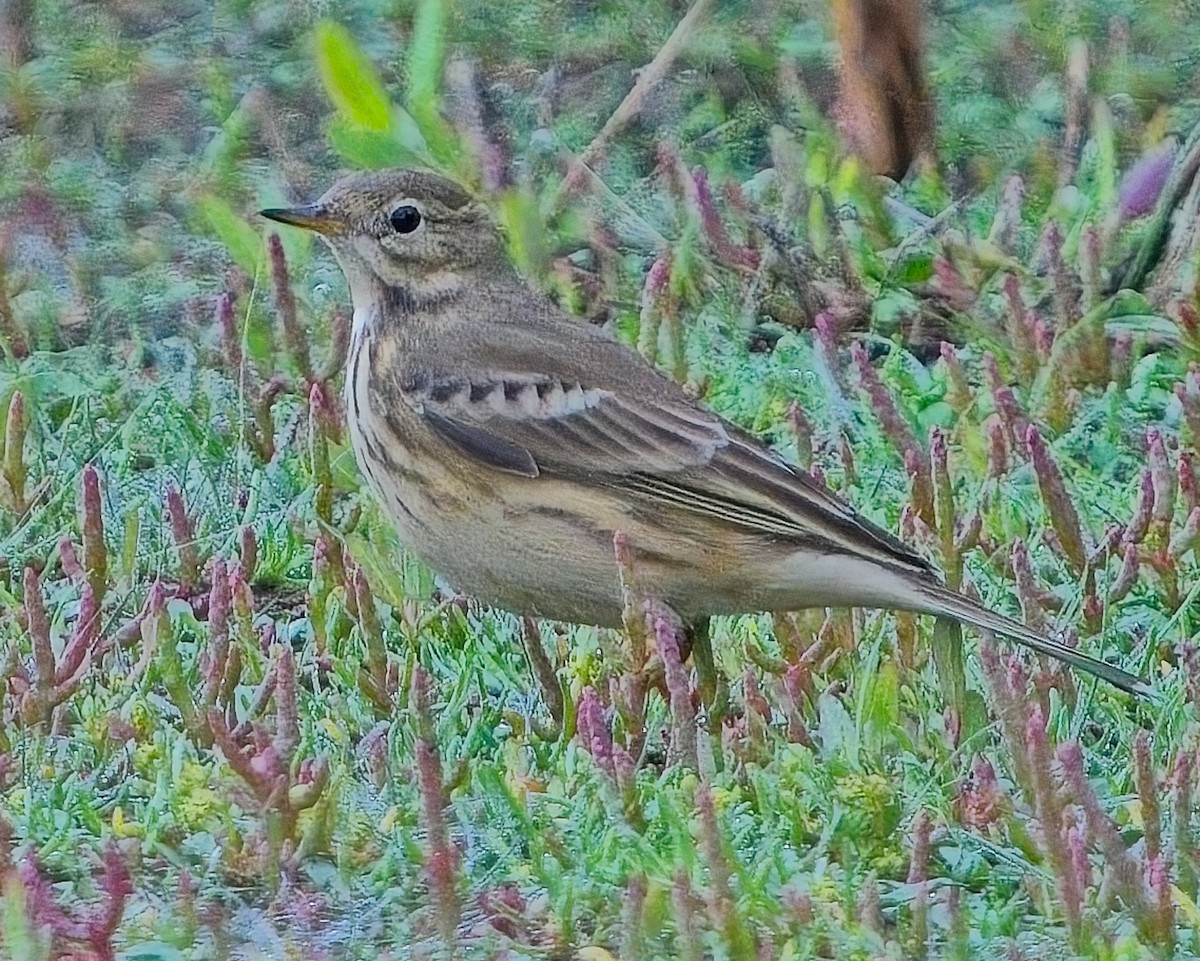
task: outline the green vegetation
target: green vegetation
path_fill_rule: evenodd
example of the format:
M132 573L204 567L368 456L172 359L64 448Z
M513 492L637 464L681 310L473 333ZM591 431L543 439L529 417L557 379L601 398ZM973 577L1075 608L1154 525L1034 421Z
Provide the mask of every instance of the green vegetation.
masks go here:
M942 168L887 191L842 154L828 117L836 56L824 3L713 3L626 125L596 138L687 12L680 2L193 0L12 0L0 14L0 653L0 956L13 959L372 958L660 958L1191 957L1200 955L1200 869L1196 802L1200 692L1200 310L1195 295L1195 61L1200 25L1183 2L967 3L930 13L929 54ZM716 711L704 709L672 637L527 623L449 595L402 548L358 478L339 406L349 298L328 253L294 231L276 238L254 210L317 196L343 167L434 165L490 197L516 259L553 297L622 338L936 561L951 582L1155 680L1153 705L968 637L962 660L951 627L888 612L816 612L721 621L712 638L722 686ZM1062 151L1064 116L1083 117L1079 152ZM1085 86L1066 80L1080 42L1091 60ZM1172 130L1181 146L1137 162Z

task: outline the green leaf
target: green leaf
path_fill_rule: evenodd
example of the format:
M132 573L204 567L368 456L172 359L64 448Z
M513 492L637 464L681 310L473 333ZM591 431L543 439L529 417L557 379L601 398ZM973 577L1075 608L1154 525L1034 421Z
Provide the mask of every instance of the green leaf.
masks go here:
M327 135L331 145L340 156L353 166L365 169L378 169L406 165L437 167L431 156L430 150L418 124L410 114L399 107L393 107L389 129L383 132L365 129L347 118L339 116L333 118L327 128Z
M26 913L25 888L20 884L10 884L3 900L3 926L4 936L0 944L7 949L5 953L10 957L24 959L28 961L47 961L51 956L51 947L49 933L39 930L30 922Z
M366 130L344 117L336 116L329 122L327 129L327 136L330 144L340 157L353 167L364 169L381 169L402 164L403 160L395 139L387 133Z
M817 707L819 719L818 727L822 758L828 760L838 758L845 763L856 766L859 760L859 736L856 724L844 705L836 696L823 692L818 699Z
M908 258L894 268L894 275L898 283L906 285L924 283L932 278L934 271L934 262L932 253L923 251Z
M409 87L408 100L414 112L431 107L436 109L442 77L445 48L445 25L450 4L449 0L418 0L411 39L408 46Z
M548 261L544 243L545 235L538 212L536 199L519 187L504 192L496 200L497 216L506 238L509 255L522 271L537 277Z
M258 365L261 371L265 373L275 369L275 331L271 318L260 310L251 310L246 316L243 345L247 355Z
M935 426L947 429L953 425L955 418L954 409L944 401L939 400L930 404L918 413L917 420L921 430L922 436L927 436L931 428Z
M401 150L408 152L427 166L432 166L430 147L420 125L414 117L400 106L393 106L391 122L395 140Z
M1095 173L1096 189L1093 201L1094 209L1101 212L1106 212L1115 208L1118 201L1117 145L1112 115L1106 102L1101 97L1093 111L1092 122L1093 141L1096 146L1096 169Z
M940 617L935 620L932 643L933 660L942 690L945 704L960 717L960 740L968 743L977 731L975 714L969 710L963 650L962 627L949 619Z
M1147 313L1148 314L1124 314L1108 318L1105 323L1108 334L1127 333L1137 336L1149 336L1162 338L1172 343L1179 340L1179 327L1172 319L1160 315Z
M215 182L224 185L234 182L239 172L239 162L243 156L247 140L254 126L258 122L254 109L243 103L231 111L203 152L201 159L201 167L214 175Z
M895 744L898 733L903 731L900 709L900 679L895 663L889 660L879 664L875 655L876 670L871 673L865 685L865 700L861 712L861 724L863 736L873 750L882 751Z
M226 201L216 196L210 195L198 199L197 207L209 227L228 249L237 266L252 277L257 274L263 258L263 244L260 235L236 213Z
M451 6L450 0L418 0L411 39L408 46L409 87L407 94L407 104L427 150L437 162L437 166L452 172L466 179L471 172L470 151L465 149L453 127L444 120L440 113L440 98L446 46L446 22Z
M315 40L317 65L329 98L342 117L367 130L383 131L388 129L390 118L390 100L373 66L346 29L336 22L324 20L317 25L314 36Z

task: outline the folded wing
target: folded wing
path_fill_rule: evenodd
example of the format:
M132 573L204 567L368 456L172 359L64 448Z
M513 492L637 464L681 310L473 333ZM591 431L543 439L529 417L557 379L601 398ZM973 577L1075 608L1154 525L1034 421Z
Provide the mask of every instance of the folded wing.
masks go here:
M425 371L407 381L420 386L404 393L410 404L441 438L467 456L496 469L533 479L541 475L598 480L774 538L865 557L923 572L931 570L927 562L895 537L861 517L803 471L789 465L749 435L693 402L689 396L626 348L605 338L583 337L577 325L560 333L555 324L540 329L536 349L517 349L509 338L498 337L488 347L486 362L457 365L457 371ZM528 357L539 357L539 371L528 370Z

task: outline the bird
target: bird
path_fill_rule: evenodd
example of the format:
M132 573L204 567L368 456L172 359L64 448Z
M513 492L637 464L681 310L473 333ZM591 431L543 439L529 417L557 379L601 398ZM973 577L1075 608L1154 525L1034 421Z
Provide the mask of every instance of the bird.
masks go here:
M452 180L430 171L400 168L347 174L311 205L261 210L269 220L316 233L328 244L346 279L353 308L344 390L349 433L358 465L409 550L459 592L520 615L604 627L622 625L622 591L612 543L619 531L631 547L639 593L672 610L685 626L703 629L711 616L833 607L869 607L931 614L997 634L1142 696L1150 690L1143 680L983 606L944 585L929 561L751 435L702 405L681 386L601 328L574 320L514 268L486 203Z

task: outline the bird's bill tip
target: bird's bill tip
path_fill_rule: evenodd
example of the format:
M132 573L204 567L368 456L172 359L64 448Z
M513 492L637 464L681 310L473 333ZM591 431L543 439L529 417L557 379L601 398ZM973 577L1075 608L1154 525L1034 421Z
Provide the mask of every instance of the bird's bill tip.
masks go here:
M293 208L270 208L259 211L260 216L284 224L297 227L322 234L329 235L337 232L339 224L326 208L317 203Z

